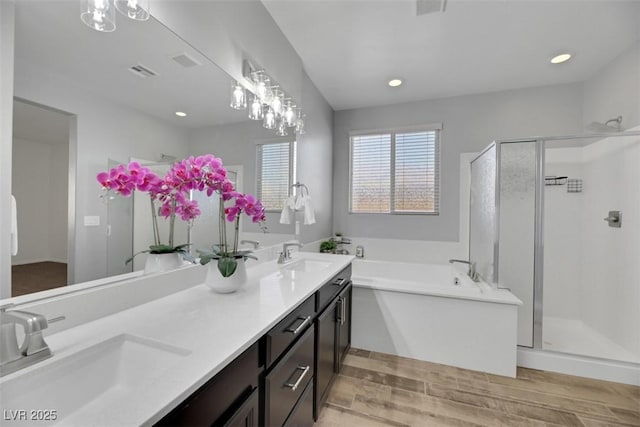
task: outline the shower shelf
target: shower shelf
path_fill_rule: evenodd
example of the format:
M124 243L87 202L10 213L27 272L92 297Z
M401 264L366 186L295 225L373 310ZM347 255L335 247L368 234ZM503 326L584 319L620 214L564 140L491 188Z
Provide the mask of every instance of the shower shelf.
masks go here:
M548 186L555 186L566 185L568 176L545 176L545 185Z

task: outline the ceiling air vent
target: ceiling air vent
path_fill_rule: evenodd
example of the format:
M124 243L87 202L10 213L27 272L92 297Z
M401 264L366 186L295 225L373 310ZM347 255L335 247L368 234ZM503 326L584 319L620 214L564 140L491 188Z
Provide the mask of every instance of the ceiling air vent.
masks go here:
M201 63L188 54L186 53L181 53L174 56L172 56L172 59L180 65L186 68L203 65Z
M129 68L129 71L139 77L144 78L157 76L158 74L152 70L140 64L139 64Z
M444 12L446 7L446 0L416 0L417 7L416 10L418 16L430 13L440 12Z

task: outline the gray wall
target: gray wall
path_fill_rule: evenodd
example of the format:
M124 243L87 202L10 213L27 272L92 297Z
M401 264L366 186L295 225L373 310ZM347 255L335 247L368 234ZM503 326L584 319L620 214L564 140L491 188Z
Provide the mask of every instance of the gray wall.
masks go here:
M596 73L584 83L584 95L583 118L585 126L593 121L603 123L622 114L623 118L622 126L624 130L640 125L640 41L634 47L623 53Z
M334 114L334 216L333 229L349 236L441 241L458 241L459 201L459 155L465 152L479 152L493 140L540 135L555 135L580 133L582 128L582 83L507 91L377 107L338 111ZM349 132L426 124L442 122L443 128L441 135L441 189L440 212L439 216L415 215L348 214L349 156Z
M332 212L331 208L332 200L332 127L333 111L305 73L303 81L303 107L307 115L306 134L296 136L291 131L289 136L280 138L274 135L274 131L264 129L261 122L249 121L232 124L215 126L192 130L189 137L189 151L195 155L210 153L220 157L226 165L243 165L243 191L256 194L256 144L263 142L297 140L298 181L308 185L316 214L316 225L301 225L301 239L307 243L327 236L331 233ZM294 234L294 224L286 225L279 224L280 212L267 214L267 225L270 233ZM245 222L244 231L251 232L259 231L257 226Z

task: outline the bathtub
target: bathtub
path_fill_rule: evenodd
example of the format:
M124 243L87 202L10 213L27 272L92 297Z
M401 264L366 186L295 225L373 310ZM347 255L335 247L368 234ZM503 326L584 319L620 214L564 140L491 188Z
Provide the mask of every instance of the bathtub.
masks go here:
M517 310L521 302L507 290L493 288L485 283L475 283L466 275L464 270L450 265L425 264L362 260L353 261L353 301L352 346L359 348L501 375L515 377L516 371L517 336Z

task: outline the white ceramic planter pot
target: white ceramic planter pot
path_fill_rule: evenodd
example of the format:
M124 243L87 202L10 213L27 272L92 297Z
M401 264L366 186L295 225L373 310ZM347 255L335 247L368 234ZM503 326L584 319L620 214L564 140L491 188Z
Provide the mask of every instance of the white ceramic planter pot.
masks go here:
M241 258L237 260L236 272L229 277L223 277L218 268L217 260L213 260L206 265L208 266L205 283L209 288L218 293L231 293L235 292L243 286L247 281L247 273L244 259Z
M182 265L182 256L178 253L165 253L163 254L147 254L144 271L146 275L147 274L157 273L169 271L174 270L178 268Z

